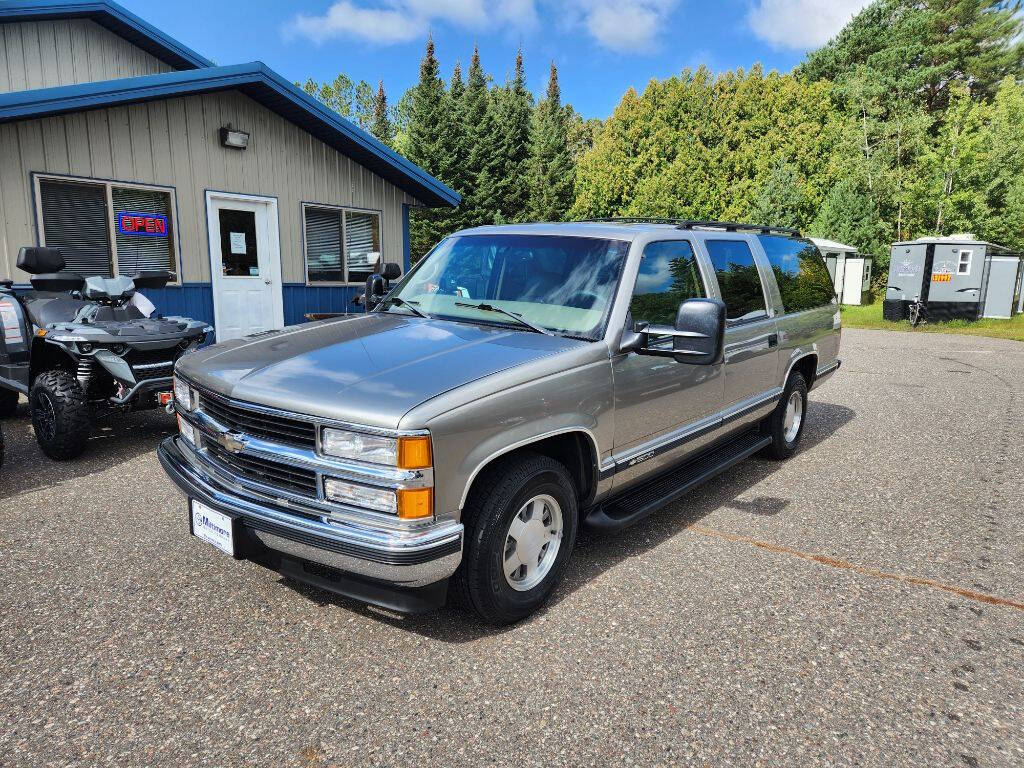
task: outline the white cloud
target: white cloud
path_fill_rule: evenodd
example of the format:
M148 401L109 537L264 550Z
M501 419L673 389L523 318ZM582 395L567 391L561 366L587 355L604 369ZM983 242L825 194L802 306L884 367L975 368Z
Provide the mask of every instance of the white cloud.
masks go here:
M322 15L297 14L284 28L288 37L304 37L316 43L322 43L328 40L355 37L382 45L402 43L424 37L432 24L445 23L472 30L494 29L500 27L523 29L530 27L537 21L534 0L378 0L367 3L360 3L349 0L338 0Z
M422 38L433 24L449 24L469 30L520 32L538 25L538 3L545 6L545 15L573 28L583 30L601 45L612 50L628 51L652 46L669 13L679 0L336 0L323 15L298 13L284 28L289 37L302 37L319 44L332 39L358 38L382 45L401 43Z
M835 36L855 14L868 4L870 0L754 0L747 16L747 22L757 36L776 47L803 50L817 48Z

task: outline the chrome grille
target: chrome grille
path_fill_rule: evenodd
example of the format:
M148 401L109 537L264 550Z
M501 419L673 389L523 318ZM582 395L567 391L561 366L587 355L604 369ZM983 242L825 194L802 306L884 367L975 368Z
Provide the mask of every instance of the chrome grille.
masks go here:
M279 488L314 498L318 495L317 475L314 471L255 456L232 453L226 450L212 439L205 439L205 445L208 456L228 472L236 476L254 482Z
M199 395L199 408L215 421L232 431L240 432L263 440L314 449L316 442L316 428L313 423L285 417L266 414L259 411L246 409L226 399L200 390Z

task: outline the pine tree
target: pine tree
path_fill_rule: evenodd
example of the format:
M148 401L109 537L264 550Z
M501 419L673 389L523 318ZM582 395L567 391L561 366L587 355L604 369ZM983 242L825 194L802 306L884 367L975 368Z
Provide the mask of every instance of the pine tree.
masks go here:
M393 132L392 125L390 120L386 93L382 79L380 80L374 101L373 110L373 117L370 129L371 134L381 142L390 146L393 139Z
M466 181L463 205L464 211L462 225L468 227L483 224L493 223L498 213L494 185L499 172L498 148L495 144L494 113L488 86L488 80L481 64L478 48L475 47L468 72L466 89L463 98L463 125L467 144Z
M801 181L794 167L783 159L774 166L756 195L749 217L752 223L772 225L800 229L804 222L804 213L807 202Z
M568 144L568 114L562 105L556 65L552 60L546 96L535 110L530 149L529 187L530 195L529 214L532 219L543 221L558 221L564 218L573 201L574 163Z
M462 195L467 188L469 176L467 166L469 150L467 143L464 115L466 89L462 77L461 64L456 62L444 101L443 131L440 149L441 153L441 180ZM464 203L457 209L444 211L439 217L440 237L462 228L465 216Z
M436 177L443 179L445 168L444 161L445 101L446 95L443 81L439 78L439 67L432 37L428 37L425 53L421 62L419 80L415 88L407 139L406 152L408 159ZM436 209L414 209L410 222L411 253L413 258L417 259L428 251L437 241L441 232L440 220L443 215Z
M361 80L354 88L353 107L353 116L354 120L359 127L364 130L369 130L374 118L374 111L375 95L373 89L365 80Z
M491 180L492 204L496 209L496 221L521 221L527 218L530 195L527 176L530 148L530 138L533 104L533 97L526 88L522 50L517 51L513 80L502 87L493 90L495 116L493 127L493 144L497 152L498 165L495 176Z

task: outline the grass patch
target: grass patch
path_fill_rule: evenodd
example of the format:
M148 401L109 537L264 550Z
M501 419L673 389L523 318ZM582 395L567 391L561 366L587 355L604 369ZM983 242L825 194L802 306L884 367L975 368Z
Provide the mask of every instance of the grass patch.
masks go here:
M916 329L911 327L908 321L892 322L882 319L882 301L873 304L863 305L845 305L841 307L843 327L933 333L947 333L982 336L1024 341L1024 314L1019 314L1010 319L1001 319L985 318L974 321L960 320L921 323Z

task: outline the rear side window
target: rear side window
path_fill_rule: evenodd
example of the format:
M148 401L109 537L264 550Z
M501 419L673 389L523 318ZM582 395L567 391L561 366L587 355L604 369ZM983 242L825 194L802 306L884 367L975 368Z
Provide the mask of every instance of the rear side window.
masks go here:
M752 320L768 317L764 292L758 271L749 247L744 240L721 240L707 239L705 243L717 276L722 299L726 305L727 320L735 322Z
M798 312L829 304L834 300L833 284L826 261L822 257L816 246L808 242L780 236L759 235L759 239L771 265L780 290L784 311L788 313Z
M651 242L644 250L630 306L633 321L672 325L675 321L679 304L688 299L707 297L691 244L687 240Z

